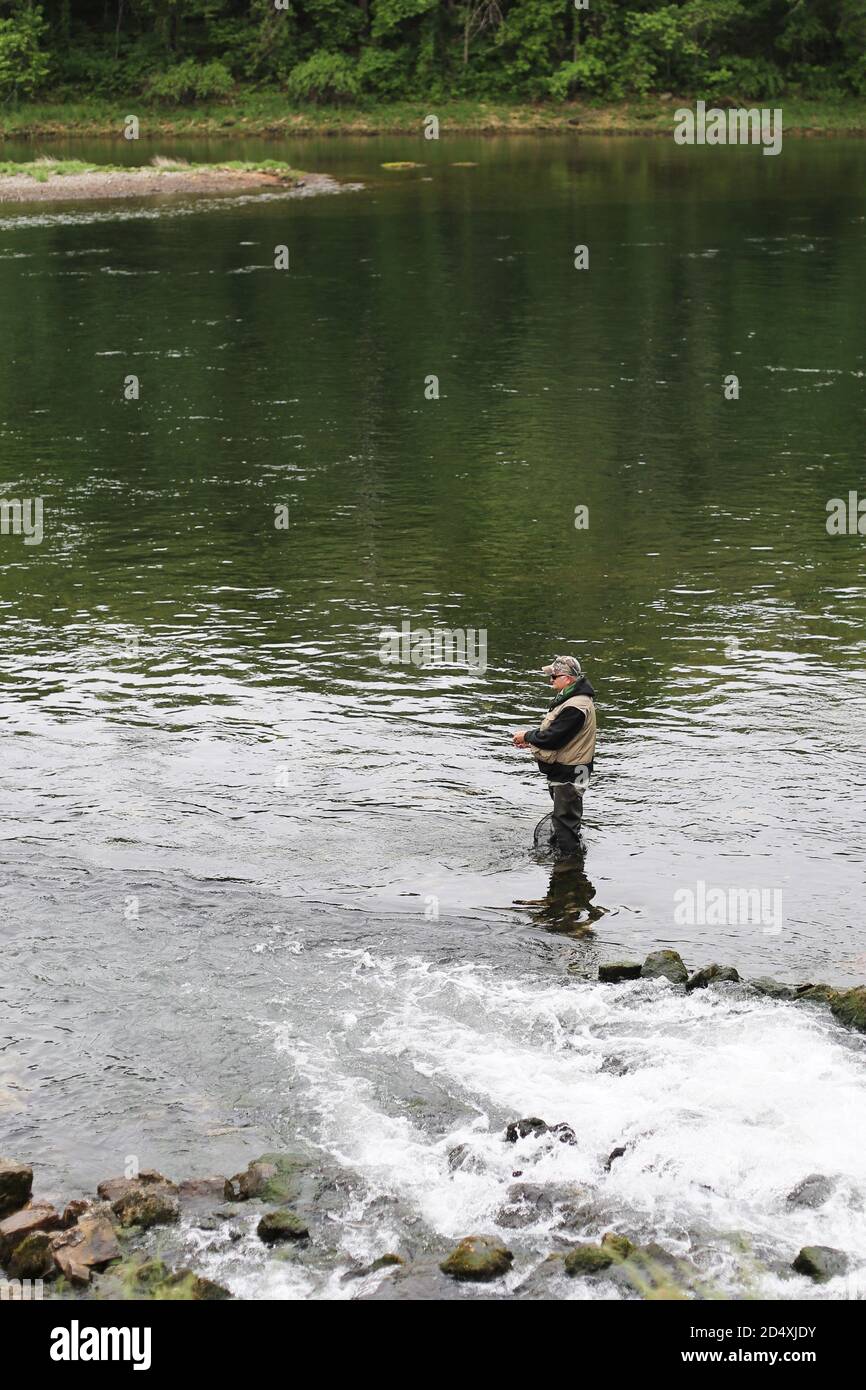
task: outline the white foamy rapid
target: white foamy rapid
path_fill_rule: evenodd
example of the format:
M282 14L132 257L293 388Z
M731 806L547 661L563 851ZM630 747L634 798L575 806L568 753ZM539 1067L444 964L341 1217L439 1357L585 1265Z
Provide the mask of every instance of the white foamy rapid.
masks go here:
M730 1296L851 1298L866 1296L866 1121L866 1046L816 1007L762 999L735 985L684 993L659 980L609 986L586 982L522 982L475 964L441 965L337 948L321 960L323 1028L317 1037L300 1037L291 998L273 1042L290 1064L291 1087L308 1119L306 1136L352 1187L343 1209L331 1214L337 1263L371 1259L392 1248L439 1257L454 1239L475 1231L502 1235L516 1255L505 1289L516 1295L543 1255L615 1229L642 1243L654 1242L697 1268L704 1290ZM335 1273L270 1261L259 1253L254 1264L221 1269L237 1292L260 1297L353 1296ZM791 1260L806 1243L839 1247L852 1258L849 1274L820 1287L790 1272ZM570 1124L577 1139L573 1146L544 1137L504 1142L505 1122L524 1115ZM835 1179L835 1191L819 1209L797 1208L785 1198L802 1179L816 1172ZM621 1297L611 1281L561 1280L556 1297ZM606 1170L608 1155L620 1145L627 1151ZM463 1144L460 1168L452 1152Z

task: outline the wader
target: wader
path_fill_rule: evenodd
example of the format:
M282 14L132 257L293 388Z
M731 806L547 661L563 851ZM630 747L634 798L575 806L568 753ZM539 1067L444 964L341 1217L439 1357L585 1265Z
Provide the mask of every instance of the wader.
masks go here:
M573 854L582 848L580 838L583 803L583 791L589 780L589 768L584 766L572 767L560 764L553 766L548 774L548 788L553 804L552 814L542 820L536 832L536 847L555 846L560 853Z
M581 848L580 835L581 820L584 815L584 793L581 784L575 787L573 777L568 781L560 780L560 777L550 777L548 781L548 790L553 803L553 814L550 818L550 840L563 855L572 855ZM571 774L576 770L570 768Z
M551 780L548 785L553 804L552 824L553 836L557 847L560 851L569 853L580 849L580 831L582 819L583 796L581 791L576 788L573 781L567 782L555 782Z
M544 818L536 830L536 845L541 847L554 845L559 853L572 854L582 849L580 838L584 790L588 784L596 743L596 717L593 697L586 693L573 693L566 699L553 703L539 725L539 731L546 732L565 708L573 707L583 711L585 719L577 734L564 746L556 750L531 747L539 768L546 775L553 804L552 816Z

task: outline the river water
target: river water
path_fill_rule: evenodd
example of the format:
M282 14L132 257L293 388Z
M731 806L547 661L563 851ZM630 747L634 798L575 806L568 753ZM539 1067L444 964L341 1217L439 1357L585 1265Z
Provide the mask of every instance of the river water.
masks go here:
M342 196L14 206L0 218L2 496L44 498L44 541L1 536L3 799L0 1150L34 1163L39 1192L69 1196L137 1160L175 1175L234 1171L264 1149L303 1145L333 1182L326 1240L286 1261L268 1257L242 1221L240 1240L184 1231L207 1267L245 1297L348 1297L377 1285L339 1282L350 1263L393 1249L434 1259L470 1230L506 1234L517 1259L506 1286L515 1296L543 1254L615 1228L689 1258L716 1292L790 1298L813 1292L786 1269L803 1243L842 1247L853 1271L819 1292L827 1298L866 1294L866 1050L825 1013L729 987L686 994L661 981L599 986L597 963L674 946L692 968L716 961L787 981L863 982L863 537L827 534L827 503L863 486L866 145L788 141L779 159L752 149L685 150L654 140L445 138L437 143L403 139L173 144L172 155L280 158L365 185ZM598 691L600 740L585 819L586 861L560 872L531 848L547 792L509 734L537 722L548 698L538 667L557 652L577 652ZM382 634L404 624L485 633L486 664L462 667L382 663ZM700 911L701 889L762 889L774 912L744 923ZM572 1124L577 1144L503 1143L505 1123L523 1114ZM42 144L37 152L144 161L165 146ZM785 1194L813 1171L837 1180L821 1209L793 1209ZM559 1297L618 1297L616 1287L574 1280ZM289 271L272 268L277 245L289 247ZM533 1190L520 1207L513 1173Z

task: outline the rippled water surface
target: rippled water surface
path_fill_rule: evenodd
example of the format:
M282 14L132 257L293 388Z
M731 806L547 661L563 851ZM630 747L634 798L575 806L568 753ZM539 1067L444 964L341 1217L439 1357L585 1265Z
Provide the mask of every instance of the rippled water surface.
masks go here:
M718 959L749 975L855 984L866 976L863 918L863 537L827 535L826 502L864 485L864 144L788 141L778 160L749 149L687 151L647 140L447 140L208 145L212 157L270 155L365 184L363 191L300 202L279 197L17 206L0 218L2 496L45 498L44 542L1 536L3 802L0 1147L34 1162L43 1191L89 1190L132 1155L175 1174L234 1170L263 1149L301 1141L336 1178L329 1254L274 1261L250 1237L202 1255L237 1292L264 1297L351 1296L339 1271L390 1248L434 1254L470 1229L508 1232L517 1287L555 1244L617 1228L690 1257L716 1288L800 1297L784 1270L802 1243L837 1244L857 1257L841 1297L860 1287L865 1249L864 1045L822 1013L729 988L685 996L659 981L608 987L593 982L597 962L673 945L693 968ZM557 651L578 652L598 692L601 740L585 812L586 863L559 873L531 850L547 792L509 735L536 722L547 700L537 667ZM488 670L382 664L380 633L402 624L486 631ZM780 892L781 923L681 922L673 894L699 884ZM502 1128L519 1113L573 1124L577 1145L502 1144ZM837 1176L835 1195L822 1211L792 1212L784 1194L814 1170ZM508 1213L514 1170L547 1193L531 1220ZM123 147L109 157L146 160L159 146ZM469 1171L448 1165L458 1144L475 1153ZM291 270L273 270L274 246L289 246ZM395 158L424 161L400 174L379 167ZM724 400L727 374L739 376L740 400ZM123 400L128 375L140 378L140 400ZM579 244L589 246L590 270L573 268Z

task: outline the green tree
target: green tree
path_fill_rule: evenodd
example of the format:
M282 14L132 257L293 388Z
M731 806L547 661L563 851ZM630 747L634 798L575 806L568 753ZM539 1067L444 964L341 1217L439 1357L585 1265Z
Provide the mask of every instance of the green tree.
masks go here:
M40 7L30 4L15 6L15 12L9 17L0 19L0 101L13 101L33 95L45 81L50 67L49 59L42 46L47 27Z

